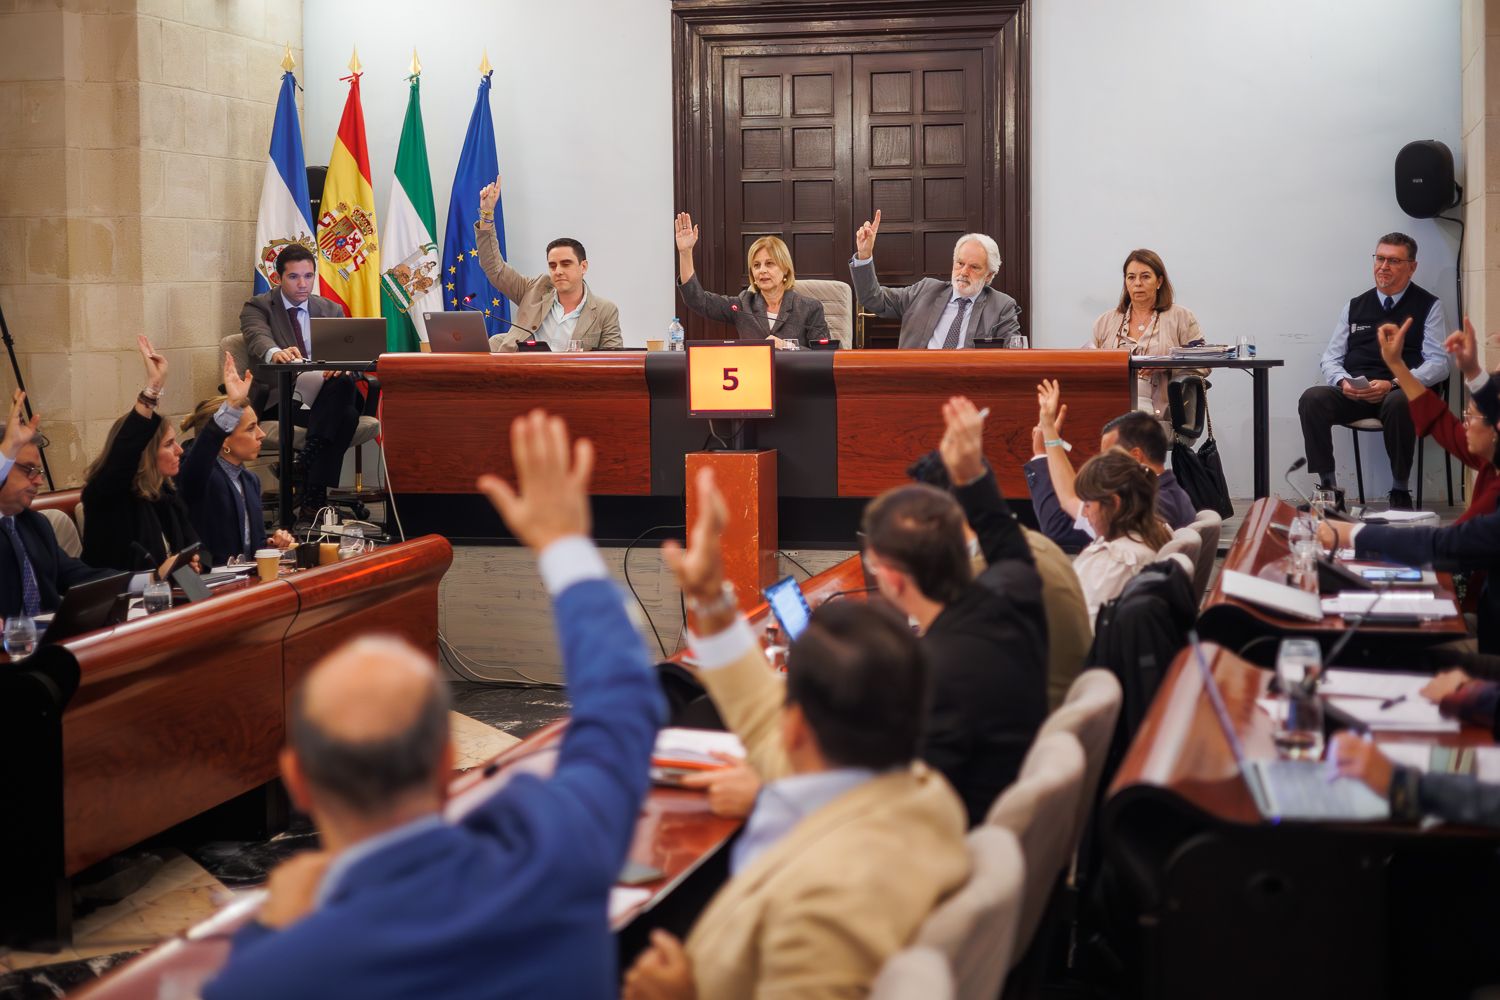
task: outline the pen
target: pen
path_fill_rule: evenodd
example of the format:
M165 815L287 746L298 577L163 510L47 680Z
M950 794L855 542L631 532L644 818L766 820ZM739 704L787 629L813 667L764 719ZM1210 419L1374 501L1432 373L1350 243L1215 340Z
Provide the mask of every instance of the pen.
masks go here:
M978 416L980 420L986 419L990 415L991 409L986 407L978 411Z
M1403 695L1386 699L1381 702L1379 707L1381 711L1388 710L1398 704L1407 700L1407 695Z

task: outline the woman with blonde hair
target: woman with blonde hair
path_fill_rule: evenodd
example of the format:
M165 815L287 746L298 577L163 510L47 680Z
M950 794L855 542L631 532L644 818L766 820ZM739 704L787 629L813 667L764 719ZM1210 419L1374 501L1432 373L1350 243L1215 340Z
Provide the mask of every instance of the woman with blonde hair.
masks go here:
M87 468L81 500L84 508L83 561L95 567L132 571L158 568L168 556L199 540L186 508L174 485L182 452L171 423L156 412L164 390L168 366L166 359L154 350L144 335L136 338L144 362L146 381L131 410L113 424L102 454Z
M1157 476L1133 457L1117 448L1089 459L1078 472L1074 490L1082 502L1082 512L1097 537L1074 560L1073 567L1082 587L1090 622L1094 621L1101 606L1119 596L1131 578L1156 559L1158 551L1170 540L1170 534L1156 513Z
M241 377L231 355L226 353L223 371L224 395L205 400L182 422L181 431L193 437L181 460L178 484L193 526L216 563L223 563L236 556L252 560L256 550L267 546L260 480L244 466L259 455L265 435L258 422L257 413L247 404L254 373ZM268 543L283 550L296 542L290 533L279 528Z
M1174 301L1174 292L1162 258L1150 249L1135 249L1129 253L1122 267L1123 283L1119 301L1115 309L1097 318L1087 348L1126 350L1136 355L1166 356L1175 348L1202 341L1203 335L1195 316L1190 310ZM1164 421L1170 419L1167 385L1175 374L1185 371L1206 372L1184 368L1180 370L1144 369L1138 372L1136 401L1139 408Z
M822 303L814 298L794 292L795 272L787 245L777 236L764 236L754 242L746 253L751 285L734 298L703 290L694 271L693 252L700 232L688 213L680 213L675 219L675 238L679 256L679 289L686 307L710 320L733 324L738 340L771 340L777 348L828 338L829 333Z

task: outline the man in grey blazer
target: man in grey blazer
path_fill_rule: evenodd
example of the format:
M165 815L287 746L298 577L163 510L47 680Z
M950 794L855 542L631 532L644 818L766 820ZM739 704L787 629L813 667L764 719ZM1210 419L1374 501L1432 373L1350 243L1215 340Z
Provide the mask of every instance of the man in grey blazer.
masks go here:
M972 347L975 340L998 340L1002 345L1008 336L1020 333L1019 307L1013 298L988 286L1002 265L998 247L992 237L977 233L963 235L955 244L951 283L928 277L901 289L880 286L873 263L873 249L882 214L877 209L873 220L865 222L856 233L856 252L850 263L852 282L859 303L880 317L902 319L898 347L904 349L958 349Z
M493 223L494 209L500 194L500 177L495 182L481 190L479 218L474 229L481 266L489 282L512 301L514 324L508 332L490 337L491 352L516 352L518 343L535 335L537 340L548 342L554 352L566 350L570 341L576 341L584 351L623 347L618 309L615 304L594 293L584 280L588 267L585 249L579 241L571 238L554 239L547 247L548 274L527 278L508 264L501 255Z
M302 377L297 380L304 401L311 397L309 405L296 405L290 419L279 414L278 399L270 392L274 379L254 379L249 402L262 420L289 420L293 425L307 428L301 457L305 474L299 518L310 521L326 501L328 489L339 484L345 451L351 446L363 403L352 376L335 371L324 372L322 384L309 387ZM252 365L266 362L285 363L310 357L310 319L344 317L344 311L337 302L312 294L317 262L311 252L299 244L291 244L277 257L278 286L245 302L240 315L240 327Z

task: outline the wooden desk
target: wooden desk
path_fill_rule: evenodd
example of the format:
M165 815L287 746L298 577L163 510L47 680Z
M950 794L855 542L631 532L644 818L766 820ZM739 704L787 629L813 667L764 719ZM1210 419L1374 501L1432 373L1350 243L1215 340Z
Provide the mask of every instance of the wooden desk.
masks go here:
M1416 983L1435 983L1445 970L1483 977L1473 966L1494 963L1492 946L1464 955L1464 937L1496 930L1492 896L1475 899L1486 916L1474 921L1471 908L1456 901L1467 886L1493 885L1500 832L1443 827L1427 830L1393 824L1270 823L1263 821L1241 776L1190 649L1177 656L1111 786L1101 818L1101 841L1107 848L1120 934L1136 933L1142 961L1135 986L1146 996L1227 998L1451 995L1412 989ZM1274 756L1271 718L1255 704L1269 678L1269 673L1211 644L1204 649L1237 731L1251 757ZM1377 740L1492 746L1488 732L1467 727L1457 734L1378 734Z
M379 361L388 480L408 532L434 531L452 538L492 539L506 536L493 512L476 493L475 479L486 471L510 477L508 426L515 416L539 406L566 417L573 432L593 439L598 458L594 477L596 537L628 541L652 525L681 523L685 455L710 446L709 421L687 418L685 356L675 352L604 352L583 354L385 355ZM1036 385L1044 376L1061 378L1077 461L1097 450L1098 428L1133 405L1129 357L1124 351L980 351L903 351L776 352L777 414L771 419L747 422L747 447L776 450L780 532L786 544L849 544L864 500L905 481L905 467L937 444L942 432L941 403L957 392L991 408L985 444L1009 498L1027 497L1022 465L1030 456ZM728 436L728 421L716 421L718 435Z
M1206 595L1197 625L1201 637L1236 651L1263 667L1274 663L1278 639L1291 636L1314 638L1327 651L1351 627L1349 622L1341 616L1327 616L1317 623L1291 618L1224 595L1222 574ZM1408 665L1417 662L1423 650L1435 644L1466 638L1468 632L1461 616L1411 625L1393 625L1374 622L1362 625L1339 658L1340 663L1352 665ZM1289 556L1286 530L1296 515L1295 507L1275 497L1254 500L1223 562L1223 568L1258 576L1276 576L1274 563ZM1448 574L1439 574L1438 596L1454 597L1452 580Z
M16 807L0 827L0 859L14 893L0 893L0 940L68 941L71 930L68 878L95 863L221 804L257 791L277 776L277 754L285 742L288 693L314 659L355 633L378 631L402 635L422 648L436 650L437 584L451 561L451 545L430 535L349 561L250 586L50 646L0 673L0 779Z
M640 948L653 927L666 926L683 936L702 905L716 888L726 869L722 853L742 822L712 815L704 792L652 786L642 807L629 855L630 860L662 870L662 877L641 887L651 890L651 898L616 916L613 922L623 963ZM91 1000L154 1000L167 979L183 987L199 988L228 960L228 938L256 913L264 897L250 894L182 935L138 957L78 994ZM449 786L448 818L459 817L521 773L550 774L566 721L561 721L538 731L484 765L454 778ZM864 576L858 555L842 562L807 581L803 587L812 605L845 593L852 599L863 599ZM752 626L760 629L770 620L769 608L763 603L749 614Z

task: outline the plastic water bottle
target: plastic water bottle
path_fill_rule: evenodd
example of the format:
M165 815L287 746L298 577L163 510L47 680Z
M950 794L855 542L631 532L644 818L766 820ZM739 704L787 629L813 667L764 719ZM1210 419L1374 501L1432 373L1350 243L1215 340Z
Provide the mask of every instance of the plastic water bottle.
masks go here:
M679 317L674 317L668 329L668 351L684 351L685 332Z

